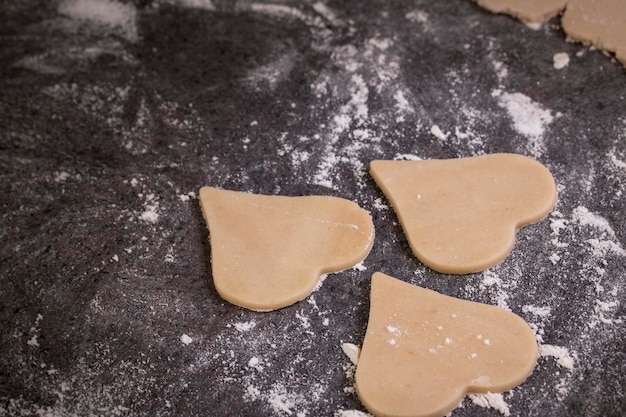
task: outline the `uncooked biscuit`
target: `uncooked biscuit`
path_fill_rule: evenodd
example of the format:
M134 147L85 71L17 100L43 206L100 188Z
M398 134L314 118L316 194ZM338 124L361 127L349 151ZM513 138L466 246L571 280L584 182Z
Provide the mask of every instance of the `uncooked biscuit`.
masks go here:
M337 271L353 266L365 258L372 247L374 232L371 216L353 202L338 197L313 196L297 197L258 195L203 186L200 190L200 204L210 233L213 280L218 293L229 302L249 309L266 311L284 307L303 299L312 292L324 273Z
M519 385L533 372L538 356L538 347L533 331L519 316L497 307L453 298L401 281L381 273L375 273L372 278L370 312L366 335L358 361L355 378L358 396L369 411L376 416L395 417L426 417L443 416L459 404L466 393L502 392Z
M556 15L561 11L565 9L561 22L564 30L571 39L591 44L606 51L615 53L616 57L622 64L626 66L626 1L622 0L530 0L526 1L508 0L475 0L480 6L495 13L505 13L516 17L528 23L540 23Z
M542 22L558 14L565 6L568 0L526 0L522 1L518 0L477 0L477 3L482 7L494 13L504 13L512 15L526 22L533 23Z
M572 39L592 44L597 47L616 54L617 59L626 65L626 0L569 0L567 7L562 19L562 26L568 36Z
M414 254L424 263L431 268L444 273L461 274L481 271L497 264L508 255L514 246L516 230L520 227L540 220L553 209L556 198L556 188L553 177L543 165L527 157L513 154L494 154L461 159L410 161L388 161L380 160L371 162L370 173L388 198L397 214Z

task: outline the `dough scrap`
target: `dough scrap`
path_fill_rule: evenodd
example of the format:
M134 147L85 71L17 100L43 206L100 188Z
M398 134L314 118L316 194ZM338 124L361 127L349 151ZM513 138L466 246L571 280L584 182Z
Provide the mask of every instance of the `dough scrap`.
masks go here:
M534 23L543 22L557 15L560 11L564 9L568 0L527 0L523 1L517 0L476 0L478 5L494 13L505 13L516 17L523 21L530 23Z
M424 264L440 272L455 274L473 273L492 267L504 259L513 250L516 229L540 220L552 211L556 201L556 187L552 175L543 165L525 156L512 154L493 154L467 158L443 160L397 161L376 160L371 162L370 173L390 201L398 216L413 252Z
M626 1L622 0L569 0L562 21L562 27L569 37L575 40L591 44L601 49L615 53L617 59L626 66Z
M528 23L541 23L553 17L565 9L561 22L563 29L571 39L590 44L609 52L615 53L617 59L626 67L626 1L622 0L528 0L524 1L514 0L476 0L478 5L494 13L506 13Z
M323 273L340 271L356 264L367 256L373 244L374 230L371 216L356 204L345 199L335 197L315 196L294 197L258 195L203 186L200 190L200 205L210 233L213 280L218 293L226 300L236 305L253 310L266 311L285 307L303 299L313 291Z
M426 417L443 416L458 405L466 393L505 392L520 384L532 373L538 359L538 346L533 332L523 319L512 313L494 306L462 300L409 284L377 271L372 278L369 322L356 370L355 380L357 393L365 407L375 416L396 417Z

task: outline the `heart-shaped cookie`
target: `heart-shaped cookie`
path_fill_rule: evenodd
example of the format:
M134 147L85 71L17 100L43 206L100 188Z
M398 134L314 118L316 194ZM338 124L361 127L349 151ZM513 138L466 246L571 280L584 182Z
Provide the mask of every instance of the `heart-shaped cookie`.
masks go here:
M461 274L481 271L497 264L508 255L514 246L516 230L525 225L538 221L550 213L556 203L556 188L554 180L548 169L534 160L524 156L512 154L494 154L460 159L411 161L395 161L377 160L371 162L370 173L391 202L398 216L413 252L424 264L439 272Z
M295 197L258 195L203 186L200 190L200 203L210 234L213 280L218 293L229 302L249 309L266 311L284 307L303 299L310 294L318 283L322 274L341 270L357 264L367 256L373 244L374 230L371 216L352 201L335 197L313 196Z
M410 417L443 416L459 404L466 393L499 392L510 389L521 383L533 372L538 356L537 342L531 329L519 316L497 307L458 299L406 283L381 273L375 273L372 278L370 312L366 335L357 365L355 379L358 396L369 411L377 416L394 417Z
M591 44L607 51L615 53L618 60L626 66L626 2L622 0L598 0L594 1L584 0L569 0L561 22L563 28L569 38Z
M522 2L517 0L476 0L480 6L494 13L506 13L517 17L526 22L543 22L556 15L566 7L567 0L527 0Z

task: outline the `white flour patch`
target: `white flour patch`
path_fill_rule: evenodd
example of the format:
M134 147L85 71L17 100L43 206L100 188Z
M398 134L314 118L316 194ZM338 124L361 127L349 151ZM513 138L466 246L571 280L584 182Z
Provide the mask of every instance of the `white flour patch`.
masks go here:
M435 137L441 140L441 141L445 141L447 138L449 134L444 132L440 129L438 125L433 125L430 129L430 133Z
M254 320L250 320L250 321L241 322L237 322L233 324L233 326L237 331L242 332L246 332L250 331L255 328L257 324Z
M153 194L148 194L146 197L146 201L144 204L144 208L145 208L144 212L140 214L139 218L144 221L150 223L157 223L159 219L159 212L158 214L159 204L157 200L156 202Z
M499 106L506 109L516 131L530 140L530 150L534 156L539 156L543 151L543 145L542 140L546 129L553 120L552 112L545 109L540 104L533 101L527 96L521 93L508 93L497 90L492 95L497 98Z
M379 210L385 210L389 209L389 206L385 203L383 202L381 198L376 198L373 203L372 206L374 209Z
M604 233L610 237L614 237L615 233L607 220L601 216L597 214L590 212L586 207L582 206L578 206L573 210L572 215L572 221L577 224L581 226L585 226L592 227L603 233Z
M492 62L496 75L501 86L503 82L508 76L508 69L504 63L498 60L493 57L493 54L491 54Z
M53 181L56 183L60 183L65 182L69 177L70 179L70 174L64 171L59 171L61 172L55 172L53 175Z
M253 3L249 4L249 9L255 12L269 15L279 17L295 18L306 22L310 20L307 15L300 10L294 7L289 6L280 4L262 3Z
M568 370L572 370L574 369L576 354L574 353L570 353L569 349L564 347L547 344L541 344L540 347L540 355L543 357L554 357L558 365L563 368Z
M397 119L396 117L396 122L401 122L405 121L405 114L414 112L414 110L405 96L402 90L398 90L393 97L395 101L395 106L397 110L398 114Z
M535 316L540 317L548 317L551 313L551 307L547 306L540 307L538 306L530 305L526 305L522 307L522 311L525 313L529 313Z
M255 357L251 357L248 362L247 365L249 367L254 369L259 372L262 372L264 368L259 358Z
M558 53L554 54L553 59L553 67L558 70L562 69L568 66L570 61L569 55L567 53L561 52L562 53Z
M357 410L340 410L334 414L334 417L373 417L371 414L367 413Z
M483 278L479 285L479 290L482 292L488 292L500 308L510 311L510 308L508 304L509 297L509 292L517 286L517 279L512 274L505 280L501 279L497 272L498 268L497 265L495 268L486 270L482 274Z
M400 73L400 58L394 54L394 40L380 36L374 36L359 44L333 47L331 54L336 70L323 71L310 86L318 101L316 108L321 109L329 115L327 121L320 124L318 132L312 135L317 139L322 139L323 148L309 155L308 162L317 157L316 166L310 178L311 183L333 189L337 189L336 181L338 169L347 168L353 173L355 182L360 188L364 187L362 179L367 173L362 154L364 150L378 149L382 137L391 129L383 122L390 119L400 121L414 112L407 91L397 80ZM370 107L370 99L373 94L390 104L382 110L372 115ZM292 165L296 168L297 160Z
M337 17L336 12L332 10L332 9L322 2L318 1L312 5L312 8L320 15L335 26L339 26L343 24Z
M429 16L426 12L422 10L417 9L409 12L405 15L405 18L410 21L416 23L427 23L429 20Z
M586 242L591 253L597 258L605 258L609 255L616 255L622 257L626 257L626 252L619 242L616 238L614 230L608 221L603 217L595 213L590 212L585 206L577 206L572 213L572 223L584 228L590 228L599 233L594 237L587 239Z
M620 325L624 323L624 317L615 317L615 311L619 308L620 302L616 299L609 301L602 301L596 298L594 305L594 315L590 323L591 329L601 323L605 325Z
M360 348L354 344L350 343L342 343L341 348L345 355L349 358L353 365L357 365L360 353Z
M485 394L469 394L468 397L472 402L474 404L484 408L490 408L495 410L499 412L505 416L510 416L510 411L509 406L504 399L503 395L500 393L493 393L489 392Z
M58 12L73 19L86 21L91 23L98 24L116 31L123 35L128 40L133 42L138 40L138 34L136 24L136 8L131 4L118 2L111 0L65 0L58 6Z
M416 155L412 154L396 154L393 158L393 160L403 160L414 161L418 161L422 160L422 158Z
M171 4L183 7L194 8L202 9L212 11L216 10L216 7L212 0L168 0L165 2Z
M257 91L263 91L264 89L275 90L280 83L288 78L295 64L296 58L296 54L290 51L284 54L274 61L251 70L243 79L244 83L254 90Z

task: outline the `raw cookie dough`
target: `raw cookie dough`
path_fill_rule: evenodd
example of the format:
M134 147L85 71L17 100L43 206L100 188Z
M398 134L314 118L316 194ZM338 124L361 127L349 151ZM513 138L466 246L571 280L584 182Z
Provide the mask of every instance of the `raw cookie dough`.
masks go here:
M619 61L626 66L626 0L569 0L562 21L562 27L569 37L575 40L590 44L610 52L614 52Z
M556 15L565 8L568 0L526 0L522 1L518 0L477 0L477 3L482 7L494 13L504 13L512 15L528 23L536 23L545 21Z
M538 356L538 346L533 332L520 316L494 306L452 298L396 279L381 273L375 273L372 278L370 313L365 339L358 361L355 378L357 393L366 408L376 416L394 417L443 416L458 405L466 393L502 392L519 385L533 372Z
M203 186L200 190L200 205L210 233L213 280L218 293L229 302L248 309L265 311L285 307L303 299L310 294L318 283L322 274L342 270L358 263L366 257L373 245L374 229L370 215L353 202L337 197L312 196L296 197L257 195Z
M413 252L423 263L435 270L446 273L461 274L482 271L497 264L509 254L515 242L515 232L519 227L538 221L551 212L556 200L556 186L551 173L541 164L527 157L513 154L494 154L461 159L410 161L391 161L379 160L371 162L370 173L390 201L398 216Z
M561 23L564 30L571 39L591 44L606 51L615 53L618 60L626 67L626 1L622 0L530 0L526 1L512 0L475 0L480 6L494 13L505 13L516 17L528 23L541 23L556 15L565 8Z

